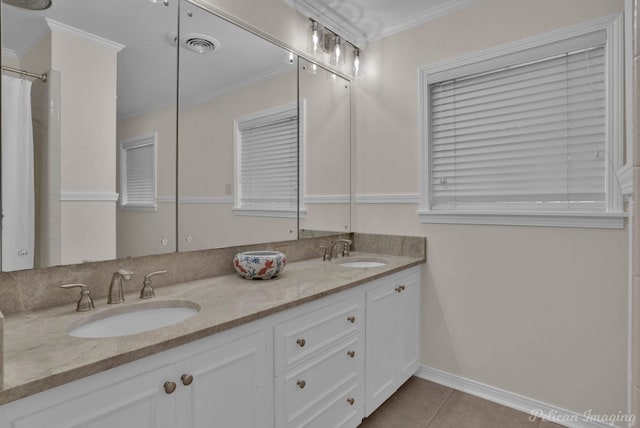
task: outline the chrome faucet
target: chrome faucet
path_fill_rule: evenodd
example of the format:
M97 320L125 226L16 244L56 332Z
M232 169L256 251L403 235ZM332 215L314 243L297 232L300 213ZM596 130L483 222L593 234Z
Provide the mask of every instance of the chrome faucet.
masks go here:
M339 240L332 241L330 247L328 247L328 252L325 246L325 252L323 256L323 260L327 260L331 261L334 258L338 257L337 253L337 249L339 244L343 244L342 257L349 256L350 247L353 243L353 241L346 239L337 239Z
M115 272L112 277L109 290L107 304L113 304L122 303L125 301L124 299L123 282L130 280L134 273L132 272L122 269Z

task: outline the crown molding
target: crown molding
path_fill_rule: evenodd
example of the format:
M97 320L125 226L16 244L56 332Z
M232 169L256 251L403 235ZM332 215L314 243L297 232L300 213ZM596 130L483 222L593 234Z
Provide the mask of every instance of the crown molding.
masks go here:
M384 23L380 30L374 33L369 33L364 29L352 22L335 8L318 0L283 0L302 14L311 18L340 35L347 40L358 45L365 45L371 42L445 16L479 3L482 0L450 0L440 5L426 9L417 13L413 13L403 19L392 22Z
M118 52L125 48L125 45L123 45L105 38L99 36L53 20L49 18L45 18L48 26L51 31L71 35L111 49Z
M381 39L387 37L396 33L401 32L416 26L438 19L447 15L452 14L461 10L478 4L482 0L449 0L449 1L438 6L427 9L422 12L409 16L404 19L399 21L394 24L383 29L381 33L377 34L375 39Z

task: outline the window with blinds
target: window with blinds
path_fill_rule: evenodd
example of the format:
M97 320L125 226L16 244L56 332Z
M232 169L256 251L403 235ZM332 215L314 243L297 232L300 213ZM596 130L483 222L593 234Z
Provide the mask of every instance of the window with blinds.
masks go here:
M428 140L426 173L427 210L436 213L468 213L481 212L504 213L602 213L610 211L610 173L615 170L609 129L612 125L610 71L606 31L597 31L585 35L534 48L529 48L529 52L515 51L494 61L483 59L480 64L466 63L456 69L440 69L433 73L425 72L425 129Z
M298 113L297 106L293 105L255 114L236 121L236 179L237 183L236 200L236 210L260 211L265 215L296 215L298 202Z
M122 207L142 209L156 209L156 135L154 134L134 138L121 142L120 155L121 166L120 171L120 203Z

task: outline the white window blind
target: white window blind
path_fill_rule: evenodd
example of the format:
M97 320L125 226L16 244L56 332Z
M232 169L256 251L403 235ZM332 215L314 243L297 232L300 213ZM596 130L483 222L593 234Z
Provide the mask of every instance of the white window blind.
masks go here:
M429 128L430 148L429 205L432 210L482 210L605 211L606 207L606 168L607 158L606 135L607 118L606 103L605 48L602 44L533 61L429 84Z
M155 135L152 136L145 136L125 141L121 143L121 205L124 207L139 208L156 208L156 140Z
M237 121L237 170L238 189L235 207L245 209L284 211L296 211L298 202L298 115L296 106L272 112L255 115L250 119Z

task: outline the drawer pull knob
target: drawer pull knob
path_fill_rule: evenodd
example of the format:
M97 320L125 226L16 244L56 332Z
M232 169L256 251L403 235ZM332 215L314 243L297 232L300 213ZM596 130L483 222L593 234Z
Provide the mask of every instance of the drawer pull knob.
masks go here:
M349 316L347 319L349 322L353 324L354 323L355 323L356 318L354 317L356 316Z
M189 386L193 381L193 376L189 374L184 374L181 376L181 380L184 386Z
M400 285L400 290L403 291L404 291L406 287L404 286L406 285Z
M346 401L349 403L349 405L353 406L355 402L355 399L352 397L349 398L348 397Z
M303 380L299 380L296 382L297 386L301 389L304 389L306 385L306 382Z
M172 394L176 389L176 383L171 381L168 381L164 383L164 389L167 394Z
M355 356L355 351L348 351L347 354L350 358L354 358Z
M301 348L305 346L306 342L305 339L301 338L299 340L298 338L296 342Z
M403 290L399 287L396 287L395 290L398 294L399 293Z

